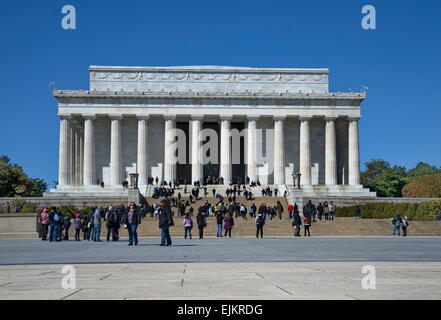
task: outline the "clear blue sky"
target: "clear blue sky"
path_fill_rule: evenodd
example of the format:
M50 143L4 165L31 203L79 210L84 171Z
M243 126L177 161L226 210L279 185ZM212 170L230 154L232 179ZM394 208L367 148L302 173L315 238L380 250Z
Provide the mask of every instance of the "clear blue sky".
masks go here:
M374 158L383 158L392 163L412 167L420 161L441 166L441 133L440 129L441 107L441 18L441 1L358 0L260 1L145 1L137 0L115 1L94 0L34 1L0 1L0 61L1 67L0 88L0 154L6 154L31 176L43 178L50 184L57 179L59 126L56 101L51 95L48 85L53 80L60 89L88 89L88 65L128 65L151 66L184 65L220 65L266 67L328 67L331 71L331 91L361 90L363 84L369 87L368 98L362 105L363 118L360 125L361 163ZM361 8L368 3L377 8L377 30L367 31L361 28ZM61 8L68 4L75 5L77 12L77 30L62 30L61 25Z

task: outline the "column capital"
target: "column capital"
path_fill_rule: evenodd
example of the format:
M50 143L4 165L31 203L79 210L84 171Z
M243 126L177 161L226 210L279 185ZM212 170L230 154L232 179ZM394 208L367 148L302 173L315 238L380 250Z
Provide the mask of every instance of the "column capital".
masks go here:
M137 120L146 120L146 121L150 119L150 115L138 115L136 116Z
M191 118L191 120L197 120L201 121L204 120L204 115L192 115Z
M247 120L250 121L258 121L260 117L259 115L247 115Z
M286 120L287 117L285 116L273 116L273 120L276 121L282 121Z
M299 116L299 121L308 121L312 120L313 117L311 116Z
M233 119L233 115L220 115L219 118L221 121L226 120L232 121L231 120Z
M326 122L335 121L340 117L336 116L325 116L324 119Z
M62 120L72 120L73 118L74 117L70 114L58 114L58 117Z
M109 116L111 120L122 120L123 118L123 116L121 115L116 115L110 114Z
M86 120L94 120L96 119L96 115L94 114L83 114L82 117Z
M361 117L356 117L358 116L354 117L349 117L348 116L347 121L352 122L353 121L357 121L361 119Z
M172 121L176 120L176 117L178 117L174 114L170 114L166 115L163 115L164 119L167 120L174 120Z

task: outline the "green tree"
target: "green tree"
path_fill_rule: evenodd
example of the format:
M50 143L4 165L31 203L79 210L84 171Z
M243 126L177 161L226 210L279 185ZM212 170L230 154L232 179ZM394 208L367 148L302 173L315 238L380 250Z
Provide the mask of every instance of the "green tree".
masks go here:
M3 154L0 158L0 197L13 197L17 195L28 197L35 197L42 196L47 188L47 184L44 180L40 179L34 179L27 176L19 165L10 162L10 158Z
M401 197L401 188L408 183L408 177L405 167L397 166L391 167L389 163L382 159L376 159L366 163L365 164L367 169L361 173L361 183L366 187L370 188L371 191L375 191L379 197Z

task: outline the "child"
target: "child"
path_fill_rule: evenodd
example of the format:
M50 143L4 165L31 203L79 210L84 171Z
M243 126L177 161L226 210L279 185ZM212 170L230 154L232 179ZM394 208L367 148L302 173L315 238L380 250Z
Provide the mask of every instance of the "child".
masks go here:
M191 231L193 226L193 222L192 219L188 213L187 213L183 221L184 228L185 234L184 238L187 239L187 232L189 235L190 239L192 239L192 236Z

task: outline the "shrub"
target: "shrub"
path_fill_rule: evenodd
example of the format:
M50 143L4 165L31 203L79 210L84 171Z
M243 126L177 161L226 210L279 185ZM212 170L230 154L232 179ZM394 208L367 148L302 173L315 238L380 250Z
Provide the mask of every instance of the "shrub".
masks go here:
M413 180L409 183L403 187L402 192L403 197L410 198L441 198L441 175L438 174L434 175L426 176L418 178Z
M437 214L441 211L441 201L431 201L433 202L415 203L373 203L356 206L344 207L337 207L336 212L336 217L354 217L355 213L355 208L359 206L363 218L374 219L387 219L395 217L397 215L406 216L411 220L433 220Z

